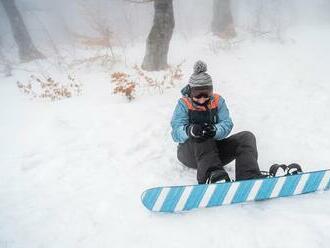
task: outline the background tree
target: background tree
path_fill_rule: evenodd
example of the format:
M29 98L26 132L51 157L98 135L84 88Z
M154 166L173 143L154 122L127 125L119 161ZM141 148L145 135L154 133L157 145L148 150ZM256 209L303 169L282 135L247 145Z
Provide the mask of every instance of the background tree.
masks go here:
M167 59L169 46L175 24L174 18L173 7L173 0L154 0L154 14L153 25L151 30L148 36L146 44L146 51L142 65L142 69L150 71L156 71L168 68Z
M213 12L212 27L212 31L214 34L226 39L232 38L236 36L236 33L233 21L233 19L231 11L231 0L214 0L213 3Z
M8 17L9 21L15 41L18 47L19 57L22 62L27 62L36 59L46 58L41 52L36 49L28 32L24 22L18 9L17 8L14 0L0 0Z

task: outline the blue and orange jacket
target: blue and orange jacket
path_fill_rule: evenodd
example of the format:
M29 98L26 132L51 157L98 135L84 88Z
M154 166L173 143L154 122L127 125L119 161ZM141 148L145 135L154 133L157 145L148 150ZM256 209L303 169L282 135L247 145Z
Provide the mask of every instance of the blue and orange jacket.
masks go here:
M233 127L233 123L230 117L228 108L227 107L224 98L217 94L213 94L210 99L210 101L208 109L197 105L193 103L190 97L184 96L179 99L172 117L171 124L172 130L171 134L174 142L183 143L189 138L186 133L186 129L188 125L193 123L191 119L191 113L193 112L202 115L207 111L213 112L211 123L215 125L217 129L216 134L214 138L217 140L221 140L228 136L231 131Z

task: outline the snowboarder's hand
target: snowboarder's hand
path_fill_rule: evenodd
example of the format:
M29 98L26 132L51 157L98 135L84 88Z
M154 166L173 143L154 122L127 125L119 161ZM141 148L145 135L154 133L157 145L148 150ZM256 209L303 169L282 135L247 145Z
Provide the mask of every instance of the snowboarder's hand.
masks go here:
M192 138L198 139L203 137L203 126L199 124L191 124L187 127L186 131L188 136Z
M202 133L204 137L211 138L212 138L216 135L217 127L216 129L215 125L206 123L202 126L203 129Z
M205 123L206 124L192 124L188 126L186 130L188 136L196 141L200 142L205 140L209 138L213 138L215 136L216 132L216 128L214 125Z

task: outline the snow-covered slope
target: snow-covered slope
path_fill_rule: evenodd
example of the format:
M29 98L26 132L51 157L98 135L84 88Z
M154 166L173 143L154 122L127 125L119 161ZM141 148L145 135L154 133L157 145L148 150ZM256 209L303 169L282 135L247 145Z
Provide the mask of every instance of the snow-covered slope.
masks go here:
M282 163L299 162L307 170L329 168L330 127L330 84L329 57L330 32L329 28L295 30L294 35L283 44L266 40L244 40L228 50L215 49L216 44L206 36L188 42L174 36L169 57L171 63L176 64L185 59L184 69L185 77L181 84L163 94L141 95L129 104L121 97L110 95L109 74L87 71L81 77L86 86L83 96L54 103L31 101L20 94L15 83L19 74L9 78L1 78L0 93L0 247L16 248L131 247L289 247L327 247L330 242L330 192L312 194L304 196L194 211L188 213L171 215L149 213L141 204L140 195L146 187L195 183L195 171L183 167L176 159L176 146L171 139L169 122L181 88L191 73L193 64L198 58L206 61L217 90L226 100L235 125L233 133L248 129L256 134L258 143L260 168L267 169L273 162ZM131 65L142 60L143 53L142 45L127 51ZM232 175L234 164L225 167Z

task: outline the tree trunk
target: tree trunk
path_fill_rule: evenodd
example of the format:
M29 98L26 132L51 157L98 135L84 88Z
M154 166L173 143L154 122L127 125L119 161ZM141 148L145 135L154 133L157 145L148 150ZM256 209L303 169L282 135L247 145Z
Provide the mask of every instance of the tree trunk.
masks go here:
M15 41L18 47L19 57L22 62L27 62L36 59L41 59L46 57L42 53L38 51L34 45L25 25L20 13L15 4L15 0L0 0L8 17L9 21Z
M233 19L231 11L231 1L229 0L214 0L213 5L213 14L212 27L212 31L214 34L226 39L232 38L236 36L236 33L233 21Z
M146 51L142 66L142 69L150 71L156 71L168 68L167 60L169 45L172 36L175 23L174 19L173 8L173 0L154 0L154 11L155 9L153 24L152 28L147 38Z

